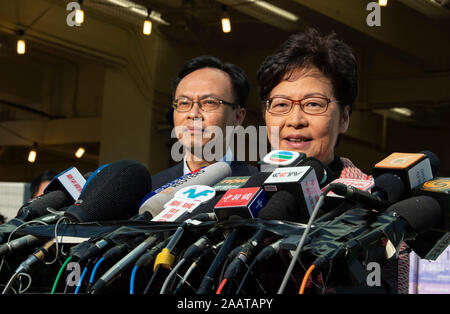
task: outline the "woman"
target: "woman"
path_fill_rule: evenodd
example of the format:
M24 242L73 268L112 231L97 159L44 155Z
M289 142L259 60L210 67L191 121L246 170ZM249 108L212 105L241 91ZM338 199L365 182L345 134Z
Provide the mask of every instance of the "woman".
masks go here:
M336 39L334 35L323 37L315 30L311 29L304 33L294 34L272 55L266 58L257 73L259 93L264 105L264 116L267 127L269 140L273 148L300 152L304 153L309 157L314 157L336 172L337 177L359 179L370 179L370 177L355 167L349 159L336 157L335 148L339 140L339 136L347 131L353 106L357 93L357 63L350 47Z
M339 141L340 136L347 131L353 106L357 93L357 63L351 48L333 35L323 36L313 28L302 33L291 35L274 54L266 58L257 73L259 93L264 105L264 117L267 127L269 140L273 149L294 151L305 153L307 157L315 157L335 173L328 179L345 178L369 180L373 178L359 170L348 158L335 156L335 148ZM400 256L398 267L390 262L386 264L393 269L383 271L385 278L389 283L392 292L403 293L408 293L408 275L409 267L408 254ZM387 279L394 274L395 279Z

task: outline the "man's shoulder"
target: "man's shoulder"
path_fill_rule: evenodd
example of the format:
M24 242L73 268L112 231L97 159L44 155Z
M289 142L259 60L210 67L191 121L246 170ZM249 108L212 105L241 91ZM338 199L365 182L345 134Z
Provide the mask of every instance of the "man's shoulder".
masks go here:
M156 174L151 177L152 181L152 191L182 176L183 176L183 163L179 163ZM259 170L254 166L241 161L233 161L230 166L232 171L231 176L251 176Z
M183 163L179 163L175 165L160 172L156 174L151 177L152 183L152 190L154 190L166 184L183 175Z
M242 161L233 161L231 164L231 168L232 172L231 176L250 176L257 172L258 172L258 168L252 165L246 163Z

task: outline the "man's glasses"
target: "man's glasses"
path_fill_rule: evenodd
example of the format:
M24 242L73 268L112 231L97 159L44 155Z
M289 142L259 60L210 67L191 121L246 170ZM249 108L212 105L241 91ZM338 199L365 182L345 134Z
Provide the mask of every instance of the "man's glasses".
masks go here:
M221 104L230 105L233 109L239 107L238 105L210 96L207 97L199 99L198 101L194 101L187 97L182 97L178 98L173 101L172 106L176 111L181 112L187 112L191 110L195 102L197 102L199 106L202 111L209 112L217 110Z
M295 104L299 104L302 111L308 114L312 115L316 115L321 114L327 111L328 105L331 101L330 99L324 97L316 96L312 97L308 97L298 100L293 100L288 98L276 96L268 99L265 103L266 107L266 111L272 114L277 115L286 115L291 111Z

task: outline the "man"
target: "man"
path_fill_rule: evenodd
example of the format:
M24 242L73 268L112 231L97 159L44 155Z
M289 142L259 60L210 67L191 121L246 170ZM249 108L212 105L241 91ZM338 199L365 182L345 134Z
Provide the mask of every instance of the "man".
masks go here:
M232 176L251 176L258 169L241 161L234 161L233 154L228 146L227 128L241 125L245 117L246 112L245 107L249 91L249 85L247 77L241 68L235 65L227 63L223 63L217 58L210 56L200 56L190 60L185 64L172 84L173 112L173 120L178 141L183 146L184 152L183 161L172 167L152 176L152 191L157 188L185 174L219 161L228 162L232 170ZM217 158L218 153L223 157ZM212 153L216 158L211 158Z
M31 181L30 186L30 199L33 199L43 194L44 190L51 181L58 173L52 170L46 170L43 172L37 177Z

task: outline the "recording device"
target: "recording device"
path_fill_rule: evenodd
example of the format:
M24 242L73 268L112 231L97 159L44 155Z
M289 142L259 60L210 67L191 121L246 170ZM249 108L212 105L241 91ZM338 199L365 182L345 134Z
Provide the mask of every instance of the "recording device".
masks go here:
M74 205L69 206L64 215L74 222L106 221L127 219L137 214L141 200L147 194L151 187L151 178L150 174L144 165L136 161L128 160L121 160L110 164L97 174L93 178L82 192Z
M55 244L56 239L54 238L47 242L23 262L21 263L15 271L15 273L24 272L28 272L34 264L38 262L43 260L48 253L50 248Z
M225 192L231 189L237 189L242 187L247 183L250 178L250 176L234 176L232 177L227 177L222 180L213 186L214 190L217 192Z
M234 215L243 218L253 218L257 217L260 210L264 207L267 202L266 195L262 189L258 187L246 187L243 188L228 190L214 207L214 212L218 220L228 220L229 217Z
M318 200L321 193L315 170L310 166L302 166L298 167L283 167L275 169L265 181L264 180L263 188L269 199L278 191L286 191L292 194L298 199L299 209L297 217L299 222L307 222Z
M174 196L170 201L163 205L164 209L156 216L151 221L180 221L185 217L190 214L198 207L203 204L208 202L213 199L216 193L215 189L205 185L191 185L193 186L188 186L177 191Z
M83 177L75 167L72 167L54 177L44 190L44 194L33 199L23 205L19 210L15 218L25 221L30 221L39 217L49 214L47 208L51 208L55 210L59 210L64 207L73 204L80 194L85 184L91 173L87 173Z
M300 165L306 158L306 154L298 152L293 151L279 150L273 150L264 157L263 160L258 163L260 172L272 172L276 169L280 167L294 167Z
M75 202L79 197L82 190L86 182L86 178L80 173L76 167L71 167L66 170L60 173L53 178L44 190L44 194L53 191L59 190L64 191L69 199L71 199L71 203Z
M164 209L164 205L173 198L177 191L183 188L194 185L200 185L213 186L218 182L224 178L231 175L231 167L225 162L217 162L213 164L186 175L175 180L171 183L146 195L142 200L140 204L139 213L141 215L148 211L154 218Z
M424 153L397 153L397 152L390 155L375 165L372 172L374 177L376 177L384 173L390 173L399 177L406 187L406 197L411 196L411 190L419 186L426 181L433 179L433 174L430 160Z
M446 249L450 243L450 200L449 196L450 192L450 178L438 177L424 183L417 189L413 190L413 195L425 195L431 197L438 202L442 211L442 214L437 225L433 229L418 236L412 241L407 241L407 244L412 248L415 253L423 259L432 260L436 260Z
M268 201L266 205L259 213L258 219L289 221L295 219L298 214L297 200L292 194L286 191L279 191L273 195L273 197ZM261 228L256 231L239 249L232 261L228 266L224 274L224 278L230 279L235 277L253 257L256 254L261 250L264 244L264 240L268 236L268 232Z
M423 195L409 198L393 204L387 209L385 214L396 218L388 223L393 224L390 229L394 233L394 237L398 239L412 239L418 235L425 233L438 224L441 217L441 209L439 203L431 197ZM376 241L387 235L382 228L367 229L365 232L364 227L358 231L356 236L350 239L341 245L335 250L319 257L312 263L317 267L321 266L326 261L341 257L347 254L351 250L358 248L368 248Z

